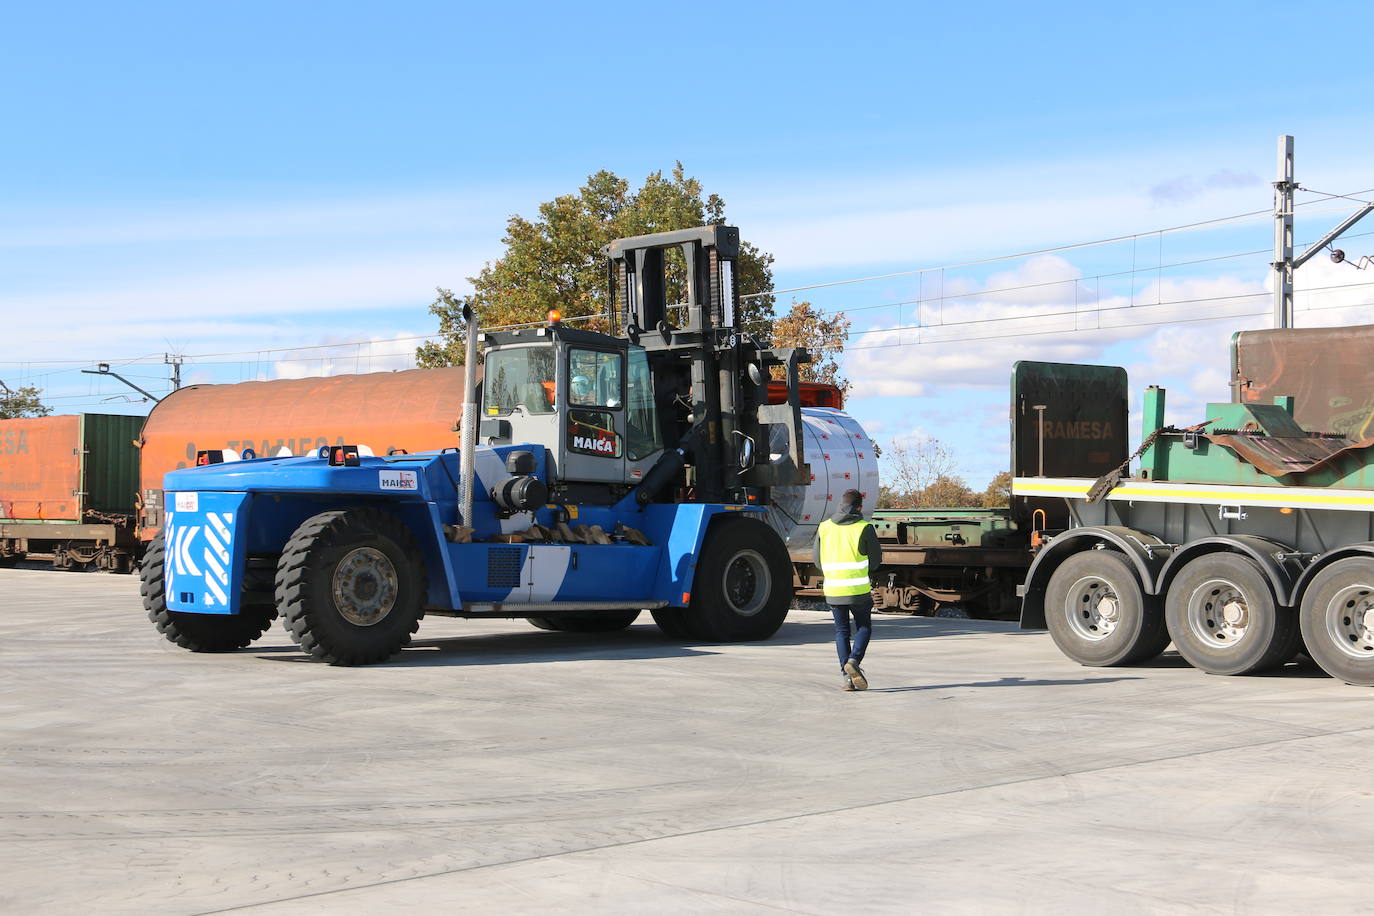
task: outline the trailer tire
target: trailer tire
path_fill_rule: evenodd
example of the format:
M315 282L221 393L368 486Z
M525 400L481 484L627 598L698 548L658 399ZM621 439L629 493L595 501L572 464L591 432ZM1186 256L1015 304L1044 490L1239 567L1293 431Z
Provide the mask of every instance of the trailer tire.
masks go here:
M339 666L367 665L387 661L408 644L422 617L427 588L425 567L414 559L421 556L420 548L410 530L394 516L379 509L358 508L321 513L301 523L281 553L275 578L276 600L289 636L314 658Z
M724 642L763 640L775 634L786 618L793 595L793 573L791 560L784 545L774 530L761 521L737 517L721 520L707 531L698 561L690 602L680 615L690 636L703 641Z
M638 617L641 611L614 611L548 615L527 618L531 624L541 629L553 631L590 633L611 632L627 629Z
M1300 638L1298 615L1291 608L1279 607L1266 574L1255 561L1239 553L1218 552L1201 555L1186 563L1170 584L1165 600L1165 618L1174 644L1182 657L1196 668L1216 675L1242 675L1262 671L1285 663L1296 655Z
M1096 667L1129 665L1152 658L1164 650L1169 641L1162 613L1156 600L1145 594L1130 562L1119 552L1104 549L1082 551L1064 560L1049 578L1045 598L1046 625L1056 645L1063 654L1082 665Z
M179 612L167 609L165 595L165 549L163 536L160 532L147 549L140 570L140 593L149 618L164 637L179 647L195 652L227 652L247 647L267 630L277 615L276 608L270 605L245 605L237 615L202 614Z
M1335 562L1314 577L1302 598L1300 619L1305 651L1322 670L1333 677L1353 685L1374 687L1374 557L1352 557Z

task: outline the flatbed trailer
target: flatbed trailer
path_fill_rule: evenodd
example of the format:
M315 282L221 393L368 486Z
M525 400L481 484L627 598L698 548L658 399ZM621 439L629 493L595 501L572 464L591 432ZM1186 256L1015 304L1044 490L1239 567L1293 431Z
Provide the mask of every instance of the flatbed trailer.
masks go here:
M1022 627L1048 629L1063 654L1084 665L1126 665L1159 655L1171 642L1186 661L1209 674L1234 675L1262 671L1287 662L1302 650L1332 676L1354 684L1374 685L1374 439L1353 440L1339 433L1303 429L1294 419L1295 399L1278 394L1272 403L1211 403L1204 421L1182 430L1164 424L1165 390L1150 387L1144 397L1144 428L1137 470L1098 476L1017 476L1012 487L1017 497L1060 500L1069 518L1063 530L1048 532L1022 587Z

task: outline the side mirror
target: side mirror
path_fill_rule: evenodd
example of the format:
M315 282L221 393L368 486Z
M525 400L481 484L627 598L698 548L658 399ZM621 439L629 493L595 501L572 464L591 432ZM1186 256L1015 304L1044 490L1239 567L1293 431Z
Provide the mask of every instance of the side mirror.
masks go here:
M740 431L736 430L735 434L741 439L738 452L741 471L747 471L751 469L755 466L756 460L754 440Z

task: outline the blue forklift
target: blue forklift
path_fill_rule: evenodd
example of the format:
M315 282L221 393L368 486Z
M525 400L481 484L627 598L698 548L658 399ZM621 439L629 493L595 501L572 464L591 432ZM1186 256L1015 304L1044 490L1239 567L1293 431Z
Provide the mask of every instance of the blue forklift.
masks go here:
M773 490L808 486L811 472L804 459L798 369L809 357L803 349L767 349L742 328L735 267L740 245L738 228L717 225L613 241L606 248L610 334L566 326L554 311L545 325L481 333L468 312L465 393L459 446L431 453L374 456L358 446L324 447L314 456L278 458L201 453L197 466L165 475L165 526L141 565L141 594L150 618L167 639L193 652L229 651L250 645L279 615L293 640L315 659L342 666L384 662L405 648L425 614L473 618L524 618L550 631L605 632L626 628L646 609L669 637L695 641L767 640L783 624L793 596L793 573L784 535L768 511ZM772 368L782 366L788 383L785 403L768 403ZM484 377L477 385L479 349Z

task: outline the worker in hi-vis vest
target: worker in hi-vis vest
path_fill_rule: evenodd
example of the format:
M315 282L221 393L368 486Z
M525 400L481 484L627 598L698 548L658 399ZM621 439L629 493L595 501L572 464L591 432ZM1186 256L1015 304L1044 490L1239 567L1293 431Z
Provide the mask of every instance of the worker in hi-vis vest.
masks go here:
M843 677L842 690L867 690L868 681L860 666L872 634L872 578L881 563L882 551L874 528L863 516L862 493L852 489L843 493L837 513L818 526L813 548L814 560L823 577L823 592L834 619L836 648ZM854 623L853 641L851 645L850 616Z

